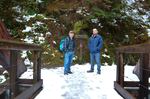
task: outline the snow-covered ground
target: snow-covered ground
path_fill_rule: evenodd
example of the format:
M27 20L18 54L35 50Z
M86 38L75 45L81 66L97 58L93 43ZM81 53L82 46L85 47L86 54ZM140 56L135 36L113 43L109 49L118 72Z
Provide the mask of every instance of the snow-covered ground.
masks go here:
M60 67L52 69L42 69L42 78L44 82L43 87L44 87L43 89L40 93L35 99L123 99L114 89L113 82L115 81L116 77L116 67L115 65L111 66L102 66L102 71L101 75L97 75L96 72L96 71L93 73L87 73L86 71L90 68L90 64L86 64L84 65L76 65L72 66L72 68L73 74L67 75L63 75L63 67ZM125 75L125 80L137 80L137 78L133 73L132 75L133 66L126 66L125 69L126 70ZM28 72L27 73L22 76L24 77L31 77L31 76L30 72L33 70L28 70Z

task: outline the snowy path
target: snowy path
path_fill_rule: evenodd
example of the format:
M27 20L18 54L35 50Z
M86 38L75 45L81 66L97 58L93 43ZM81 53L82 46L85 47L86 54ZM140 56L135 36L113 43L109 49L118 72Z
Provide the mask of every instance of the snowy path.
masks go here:
M116 66L103 66L102 69L102 73L101 75L97 75L96 72L92 73L86 73L90 66L89 64L84 64L86 65L76 65L72 67L72 71L75 73L70 75L64 76L63 73L63 67L61 67L53 69L42 69L42 78L44 81L44 86L43 84L44 89L42 91L35 99L122 99L122 97L118 95L118 94L113 88L113 82L115 81L116 75ZM134 68L129 68L130 70ZM129 72L128 74L130 74Z

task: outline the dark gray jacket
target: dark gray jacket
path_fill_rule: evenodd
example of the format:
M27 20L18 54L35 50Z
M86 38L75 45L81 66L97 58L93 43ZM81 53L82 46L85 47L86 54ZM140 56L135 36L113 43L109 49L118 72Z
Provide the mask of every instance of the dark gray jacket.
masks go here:
M64 47L64 52L74 52L75 50L75 39L73 38L72 40L69 36L65 38Z

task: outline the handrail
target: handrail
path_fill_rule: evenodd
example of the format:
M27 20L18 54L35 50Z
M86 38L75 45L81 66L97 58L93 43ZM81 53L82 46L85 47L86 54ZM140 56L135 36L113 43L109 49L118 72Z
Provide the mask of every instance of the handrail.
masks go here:
M8 86L11 91L10 90L9 98L12 99L26 99L37 95L40 90L41 90L42 86L41 73L41 61L42 47L38 45L34 44L30 44L23 42L16 41L10 40L8 40L0 39L0 50L5 51L7 50L9 53L9 59L8 61L10 62L9 71L9 81ZM33 59L33 79L32 83L29 83L27 82L31 79L25 79L24 81L31 85L30 87L25 89L22 93L18 93L18 89L16 88L20 85L18 84L24 84L24 82L19 82L20 78L19 77L24 71L25 73L24 67L20 66L23 64L18 64L19 59L18 55L18 51L29 51L27 50L33 51L33 55L32 53ZM2 89L6 88L2 86Z
M17 41L9 40L0 39L0 50L30 50L41 51L42 49L42 47L38 45L34 44L24 43L26 42L21 42Z
M116 49L117 52L124 53L150 53L150 43L142 43L144 44L139 44L135 45L125 46L117 48Z

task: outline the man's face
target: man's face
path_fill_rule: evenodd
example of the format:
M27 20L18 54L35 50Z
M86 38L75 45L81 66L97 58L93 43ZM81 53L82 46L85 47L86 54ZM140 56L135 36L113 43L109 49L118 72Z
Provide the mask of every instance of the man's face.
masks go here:
M94 35L98 34L98 30L97 29L93 29L93 33Z
M73 38L74 37L74 33L69 32L71 33L69 33L70 38Z

